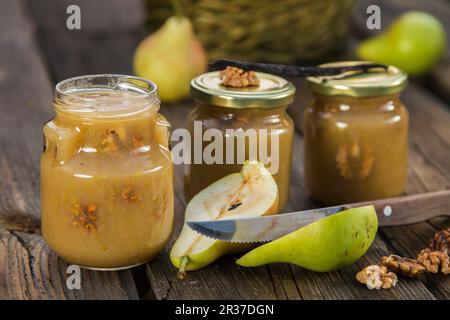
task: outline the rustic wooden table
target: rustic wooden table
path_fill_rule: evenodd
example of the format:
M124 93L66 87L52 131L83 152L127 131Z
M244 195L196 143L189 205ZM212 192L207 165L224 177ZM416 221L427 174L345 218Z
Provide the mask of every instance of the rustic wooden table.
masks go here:
M169 249L180 229L184 212L182 167L176 169L176 218L173 236L167 248L152 262L142 267L122 272L97 272L82 270L82 290L68 290L66 286L66 263L49 250L40 234L39 185L39 157L42 150L41 127L53 114L51 102L54 84L60 80L77 75L97 73L130 73L133 50L143 34L144 11L139 0L99 0L1 0L0 8L0 299L244 299L450 299L450 278L439 275L425 275L420 279L410 280L402 279L394 289L371 291L358 284L354 278L357 271L369 264L377 262L380 256L391 253L413 257L435 232L449 225L449 219L440 218L410 226L382 228L368 253L355 264L338 271L329 273L314 273L295 266L284 264L266 266L252 269L242 268L234 264L235 256L227 257L202 270L190 273L185 281L178 280L168 258ZM407 189L408 195L450 188L450 55L447 49L447 56L435 71L424 79L413 81L402 97L411 114L409 183ZM409 8L429 9L448 25L450 18L450 4L447 0L411 1L392 0L388 1L370 1L381 5L383 25L387 24L395 14L404 10L406 2ZM302 182L302 165L301 161L302 133L299 125L296 135L290 201L286 211L306 209L316 206L305 194ZM182 127L193 102L188 101L182 104L162 106L161 112L167 116L175 127ZM82 9L82 31L68 31L65 26L66 9L69 4L79 4ZM297 124L301 118L301 106L311 98L300 88L297 103L289 109ZM355 36L364 36L368 32L357 27L363 25L364 10L369 2L362 1L355 15Z

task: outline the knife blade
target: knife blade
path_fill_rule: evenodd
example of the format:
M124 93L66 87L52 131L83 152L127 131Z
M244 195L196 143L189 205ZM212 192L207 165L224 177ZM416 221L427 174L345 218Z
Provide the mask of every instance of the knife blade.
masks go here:
M288 213L277 215L249 218L221 220L205 221L188 221L187 224L194 230L208 237L231 242L261 242L270 241L300 228L313 222L344 210L348 208L344 206L333 207Z
M199 233L211 238L232 242L261 242L270 241L279 238L304 226L318 220L347 209L371 205L375 206L380 226L395 226L415 223L427 220L437 216L450 216L450 190L442 191L385 199L368 202L362 202L332 207L287 213L270 216L237 219L198 221L187 221L188 226Z

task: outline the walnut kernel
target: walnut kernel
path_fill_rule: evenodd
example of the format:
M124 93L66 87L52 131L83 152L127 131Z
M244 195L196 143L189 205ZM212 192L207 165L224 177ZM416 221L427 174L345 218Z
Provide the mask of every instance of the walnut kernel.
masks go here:
M417 277L425 271L425 267L416 261L416 260L404 258L396 255L392 255L388 256L382 256L380 264L386 267L391 271L398 273L404 276L411 277Z
M366 285L368 289L389 289L394 287L397 283L398 279L396 274L392 272L388 272L387 268L383 266L374 265L370 265L362 270L356 275L356 279L361 283Z
M361 146L357 143L352 143L350 144L345 144L340 146L337 152L336 159L336 165L340 176L347 179L356 178L365 178L370 175L373 168L374 160L373 149L369 146Z
M78 203L74 203L72 207L69 210L72 216L72 225L78 227L78 226L88 231L96 228L97 212L97 208L95 204L81 205Z
M425 267L427 271L433 273L438 273L440 270L444 274L449 274L450 272L449 266L450 262L449 256L447 252L441 251L433 251L428 248L422 250L417 257L417 261Z
M448 253L448 249L450 241L450 227L448 228L440 231L436 233L434 237L431 240L429 245L429 249L436 251L444 251Z
M241 69L234 67L228 66L227 68L219 72L219 77L224 85L227 86L239 88L240 87L255 86L259 86L259 80L256 75L255 71L249 71L247 72Z
M131 204L139 201L143 198L135 192L131 186L127 186L122 190L121 195L122 199L126 200L129 204Z

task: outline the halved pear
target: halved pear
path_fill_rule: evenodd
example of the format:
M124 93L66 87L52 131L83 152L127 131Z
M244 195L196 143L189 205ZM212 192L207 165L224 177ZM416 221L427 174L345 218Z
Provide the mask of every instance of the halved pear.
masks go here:
M332 271L351 264L360 258L367 250L375 238L378 226L378 220L374 206L365 206L346 210L322 219L299 229L281 238L259 247L251 251L235 262L239 265L249 267L281 262L295 264L314 271L323 272Z
M273 214L278 211L278 191L277 184L268 170L259 162L248 162L242 166L241 172L228 175L207 187L191 199L185 211L185 221L206 220L213 220L254 217ZM249 244L242 244L230 243L205 237L195 232L185 223L179 236L171 250L170 256L172 264L181 271L199 269L208 265L218 258L229 253L242 251L249 248Z

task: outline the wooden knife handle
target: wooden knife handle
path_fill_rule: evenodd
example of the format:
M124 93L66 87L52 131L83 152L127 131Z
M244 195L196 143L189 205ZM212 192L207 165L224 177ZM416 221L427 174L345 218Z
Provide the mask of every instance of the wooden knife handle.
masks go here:
M347 206L351 207L355 207L367 205L374 205L377 212L380 227L381 226L394 226L411 224L427 220L439 216L450 216L450 190L446 190L444 191L432 192L385 199L358 203L354 203Z

